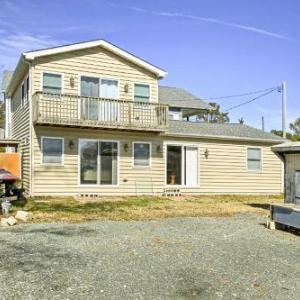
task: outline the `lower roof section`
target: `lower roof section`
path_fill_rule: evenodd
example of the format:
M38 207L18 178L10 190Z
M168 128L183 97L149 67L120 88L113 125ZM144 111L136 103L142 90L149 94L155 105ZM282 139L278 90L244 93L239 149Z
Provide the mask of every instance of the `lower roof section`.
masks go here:
M278 136L243 124L233 123L207 123L197 122L179 121L169 120L169 129L161 135L168 136L188 137L203 138L223 139L230 140L235 140L254 141L270 143L281 143L287 140Z

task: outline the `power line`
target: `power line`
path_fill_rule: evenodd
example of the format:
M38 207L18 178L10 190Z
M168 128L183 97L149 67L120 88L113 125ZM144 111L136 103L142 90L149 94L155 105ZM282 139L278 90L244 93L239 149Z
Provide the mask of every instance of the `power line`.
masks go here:
M216 97L203 98L197 97L193 98L177 99L172 100L172 102L177 101L184 101L201 100L205 101L214 100L218 100L230 98L246 96L256 94L265 92L273 90L271 91L273 91L277 89L279 91L281 87L280 86L276 86L276 87L267 88L267 89L258 90L250 92L240 94L236 94L224 96Z
M263 94L256 97L245 102L243 102L237 105L231 107L225 110L224 111L224 112L228 112L229 111L237 108L250 103L269 94L278 89L278 87L274 88Z
M261 90L258 90L250 92L239 94L230 95L226 96L215 97L211 97L203 99L204 100L213 100L229 98L239 97L251 95L261 93L272 90L272 91L276 89L277 89L281 88L277 86L278 87L273 87Z

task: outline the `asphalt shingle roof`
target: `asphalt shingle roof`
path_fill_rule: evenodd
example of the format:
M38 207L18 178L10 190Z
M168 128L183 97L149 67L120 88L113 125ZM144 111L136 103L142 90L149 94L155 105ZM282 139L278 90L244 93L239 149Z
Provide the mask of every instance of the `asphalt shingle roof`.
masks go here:
M12 77L13 73L13 71L8 70L4 70L2 76L2 85L1 87L2 91L5 91Z
M185 90L180 88L175 87L159 86L158 98L160 103L167 104L172 107L188 108L209 110L213 109L209 104L197 97Z
M181 136L179 135L198 137L211 137L231 139L260 140L265 141L284 142L285 139L271 133L265 132L261 130L242 124L236 123L226 123L222 124L218 123L205 123L195 122L179 121L169 120L169 128L166 134L176 135Z

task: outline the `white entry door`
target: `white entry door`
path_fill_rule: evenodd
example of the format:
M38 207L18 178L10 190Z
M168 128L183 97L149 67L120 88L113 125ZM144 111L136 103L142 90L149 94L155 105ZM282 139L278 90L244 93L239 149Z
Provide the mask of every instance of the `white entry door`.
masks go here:
M185 182L186 186L190 186L193 187L198 185L198 149L195 147L185 147L185 163L186 161L185 170Z

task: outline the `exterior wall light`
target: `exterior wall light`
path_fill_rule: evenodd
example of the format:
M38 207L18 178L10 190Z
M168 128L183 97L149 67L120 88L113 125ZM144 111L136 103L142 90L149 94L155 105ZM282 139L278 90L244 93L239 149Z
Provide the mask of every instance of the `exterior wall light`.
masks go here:
M204 155L207 160L209 156L209 152L208 148L206 148L204 154Z
M124 145L124 151L127 152L129 148L128 144L126 142Z
M157 145L156 149L158 154L159 153L161 152L161 145Z
M129 89L129 85L127 82L124 86L124 92L127 93L128 93Z
M70 78L70 87L73 88L74 88L75 84L75 79L72 75Z
M72 140L70 140L69 143L69 149L72 150L74 149L75 145L74 141Z

